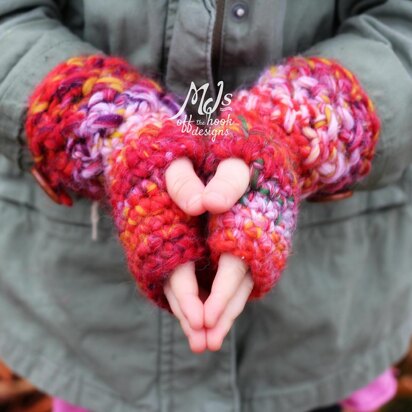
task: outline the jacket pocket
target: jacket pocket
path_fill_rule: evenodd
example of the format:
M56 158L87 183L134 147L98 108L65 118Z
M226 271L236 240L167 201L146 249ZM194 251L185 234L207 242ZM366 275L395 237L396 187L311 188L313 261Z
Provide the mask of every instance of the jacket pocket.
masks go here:
M412 166L406 169L401 178L394 184L390 185L374 190L366 191L356 190L351 198L338 201L333 201L322 203L314 203L307 201L302 201L299 219L299 227L321 224L349 218L353 216L387 208L399 207L412 202Z
M9 329L14 339L27 343L34 357L46 352L49 363L43 368L44 378L57 375L51 368L52 364L59 365L83 386L88 376L93 375L93 390L111 395L115 394L125 402L136 405L133 410L151 410L139 404L156 398L159 333L159 309L154 307L137 289L135 282L127 270L122 251L116 239L112 238L102 244L90 240L84 228L53 220L27 206L0 199L0 306L3 321L6 313L9 322L2 326L2 331Z
M84 232L82 236L87 232L91 232L92 228L92 203L89 199L78 197L74 198L74 203L72 207L59 205L52 201L38 185L29 173L25 173L19 170L13 163L0 156L0 201L18 206L22 206L35 211L38 218L44 222L44 226L46 230L52 230L67 236L79 236L78 231ZM110 213L107 207L98 207L99 217L98 228L101 233L113 233L114 229Z

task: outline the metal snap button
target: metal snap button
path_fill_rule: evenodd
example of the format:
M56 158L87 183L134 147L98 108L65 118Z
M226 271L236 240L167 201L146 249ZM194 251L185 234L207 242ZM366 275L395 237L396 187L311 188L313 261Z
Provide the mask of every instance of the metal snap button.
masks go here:
M248 6L244 3L237 3L233 5L232 10L232 14L237 20L241 20L245 18L247 16L248 12Z

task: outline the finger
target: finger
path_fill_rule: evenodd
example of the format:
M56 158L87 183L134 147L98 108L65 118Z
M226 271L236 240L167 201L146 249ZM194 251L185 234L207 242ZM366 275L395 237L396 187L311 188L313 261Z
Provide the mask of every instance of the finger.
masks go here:
M204 311L202 302L199 295L198 285L195 272L195 262L188 262L182 265L181 265L175 269L169 280L170 287L174 294L181 310L184 315L193 329L199 329L203 328Z
M221 213L230 209L240 198L245 192L249 184L250 176L249 168L243 160L238 158L229 158L220 162L214 176L209 182L203 192L202 199L204 208L213 213Z
M204 313L205 317L204 322L206 327L210 328L214 327L219 318L222 314L228 303L236 292L243 280L248 270L248 267L244 261L238 257L228 253L224 253L220 256L217 273L213 282L211 292L204 305Z
M172 200L186 213L193 216L199 215L205 212L205 211L202 201L202 195L204 188L204 184L196 174L193 168L192 162L186 157L184 157L173 160L166 170L165 176L167 191Z
M193 330L190 325L186 318L183 314L181 310L177 300L174 294L169 285L166 285L164 290L172 311L176 317L180 322L181 327L185 335L187 336L191 350L196 353L203 352L206 348L206 335L204 329L200 330Z
M250 272L245 277L236 293L228 304L224 313L223 313L215 327L206 331L207 346L209 350L215 351L220 350L224 339L232 326L235 320L243 310L248 300L250 294L253 288L253 281Z

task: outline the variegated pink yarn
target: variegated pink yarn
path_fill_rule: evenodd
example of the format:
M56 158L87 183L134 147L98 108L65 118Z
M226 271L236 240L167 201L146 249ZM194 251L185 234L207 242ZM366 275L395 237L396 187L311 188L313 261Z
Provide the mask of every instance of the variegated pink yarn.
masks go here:
M252 88L238 91L231 102L230 109L222 112L221 119L225 125L216 129L216 139L209 142L209 153L206 159L206 172L212 176L220 160L231 157L240 157L250 166L251 180L247 191L229 212L210 217L208 243L212 253L212 261L216 267L220 253L229 252L244 259L250 268L255 284L250 299L261 296L273 287L285 267L291 248L292 237L296 224L299 202L315 193L333 193L343 190L362 178L369 172L379 133L380 123L371 101L355 76L336 61L313 57L307 58L298 56L287 59L284 63L267 69ZM220 132L219 128L225 128L225 133Z
M179 106L156 82L142 75L123 59L98 55L74 57L56 66L36 88L30 98L26 123L29 148L33 154L37 172L43 175L57 195L61 203L70 204L66 189L96 200L106 199L111 206L113 217L127 260L129 268L142 292L159 306L171 312L170 305L164 293L164 284L173 271L180 265L191 261L198 262L205 257L205 248L198 218L188 215L173 202L166 189L165 170L175 158L188 156L198 170L204 159L205 151L203 141L182 130L171 117L179 111Z

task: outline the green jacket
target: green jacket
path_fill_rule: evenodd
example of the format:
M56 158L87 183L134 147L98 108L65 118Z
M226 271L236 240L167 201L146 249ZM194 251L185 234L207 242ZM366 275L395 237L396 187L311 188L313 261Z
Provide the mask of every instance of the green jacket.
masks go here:
M405 354L412 329L412 2L407 0L304 0L68 0L1 0L0 5L0 153L0 263L0 355L15 370L46 391L98 412L130 412L135 411L212 412L301 412L338 401L366 384ZM294 237L294 251L280 284L262 300L249 303L225 340L221 351L192 355L178 321L170 314L154 307L139 293L128 271L109 216L101 212L98 241L91 240L90 201L79 198L71 209L56 205L48 199L26 171L30 164L23 128L27 99L33 88L56 64L72 56L101 52L124 57L147 74L159 78L170 90L185 96L191 81L199 85L223 79L228 90L252 82L266 65L297 53L335 58L356 74L376 106L383 127L371 174L358 185L352 198L335 202L302 204L298 229Z

